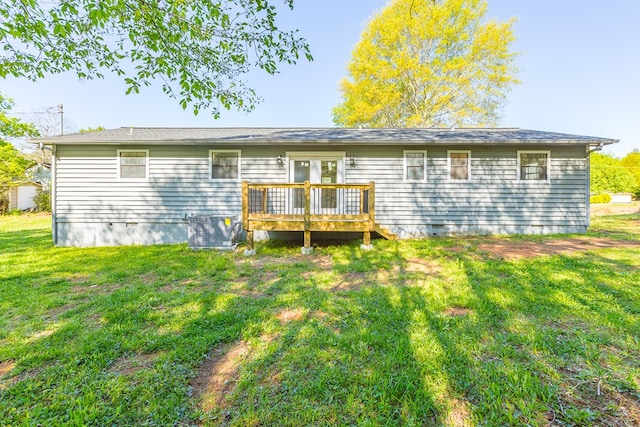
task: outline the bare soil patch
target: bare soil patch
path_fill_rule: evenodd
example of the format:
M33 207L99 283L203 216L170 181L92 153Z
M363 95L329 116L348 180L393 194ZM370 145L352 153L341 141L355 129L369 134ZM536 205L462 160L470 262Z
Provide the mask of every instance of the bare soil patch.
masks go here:
M571 377L570 382L565 390L560 396L560 400L568 407L587 408L598 413L597 420L597 425L618 426L636 426L640 425L640 403L638 400L611 388L603 381L596 378L589 381L580 381ZM554 422L549 425L559 425ZM554 421L558 415L554 414Z
M204 362L200 368L196 377L192 379L191 384L193 394L195 398L201 398L200 405L201 409L208 412L217 407L225 407L227 402L227 396L235 387L240 364L249 356L249 347L246 341L242 340L235 343L218 347Z
M331 288L331 290L336 291L350 291L359 290L367 286L371 285L373 281L370 274L362 273L346 273L341 275L341 277Z
M471 310L466 308L460 307L451 307L444 311L445 316L446 315L452 317L462 317L466 316L470 314Z
M11 373L16 366L16 362L12 360L8 360L6 361L0 362L0 377L3 377Z
M477 249L482 252L488 253L492 258L513 259L530 258L548 255L566 254L580 251L584 252L596 249L619 248L640 248L640 242L636 241L619 241L610 239L589 237L581 238L555 238L551 240L540 242L527 242L512 240L506 240L495 238L488 238L484 240L486 243L479 244Z
M450 410L447 416L445 425L452 427L465 427L473 425L470 420L471 416L470 406L468 402L463 400L457 399L453 399L450 403Z
M301 309L285 309L278 313L275 317L283 324L289 323L292 321L298 321L303 319L304 315L304 311Z
M156 353L144 353L129 357L120 357L111 367L109 372L125 375L132 375L143 370L152 367L153 362L163 353L160 352Z
M640 213L640 202L634 202L627 204L594 204L590 205L590 210L591 214L595 216L602 215L623 215L627 214Z
M404 269L406 272L421 273L428 275L437 275L442 273L443 269L442 265L437 261L419 258L412 258L407 261L406 267L405 265Z

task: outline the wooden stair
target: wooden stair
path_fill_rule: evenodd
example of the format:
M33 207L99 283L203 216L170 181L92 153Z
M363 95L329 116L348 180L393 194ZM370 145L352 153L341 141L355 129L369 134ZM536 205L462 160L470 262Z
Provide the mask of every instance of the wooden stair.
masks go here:
M376 223L375 226L374 231L384 238L388 240L398 240L398 235L395 234L391 232L387 229L381 226L380 224Z

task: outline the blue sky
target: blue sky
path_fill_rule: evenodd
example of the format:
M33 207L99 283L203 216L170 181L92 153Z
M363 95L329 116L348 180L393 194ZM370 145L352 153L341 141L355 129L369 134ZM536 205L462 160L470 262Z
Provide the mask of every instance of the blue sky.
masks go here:
M640 2L633 0L602 2L578 0L489 0L488 17L503 20L515 17L519 20L515 27L517 40L512 48L521 54L518 59L520 84L509 93L501 126L572 133L620 139L620 143L610 147L605 151L620 157L640 146L640 33ZM72 75L52 76L36 83L14 79L0 80L0 92L14 99L16 112L38 111L62 103L65 110L65 118L79 128L102 126L109 128L124 126L273 126L332 127L331 108L341 101L337 85L344 75L352 50L368 18L386 4L386 0L314 1L296 0L294 12L283 10L280 17L283 28L297 28L310 44L315 61L308 63L304 61L294 66L282 66L279 75L269 76L258 71L246 77L264 100L251 114L223 110L221 119L215 120L205 111L196 117L163 94L160 85L144 89L139 95L124 95L125 87L115 76L105 80L80 82Z

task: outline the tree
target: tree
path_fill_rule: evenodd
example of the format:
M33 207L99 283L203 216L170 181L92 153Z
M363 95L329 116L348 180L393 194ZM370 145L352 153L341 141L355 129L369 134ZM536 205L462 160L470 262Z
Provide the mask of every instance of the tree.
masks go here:
M7 115L13 106L13 101L0 94L0 193L6 191L13 181L24 176L24 173L28 167L32 166L34 162L27 159L7 140L11 138L15 138L33 136L37 136L37 131L31 124L23 122L16 118L10 117Z
M341 82L342 103L333 109L333 118L335 125L349 127L415 127L481 125L492 125L497 123L501 106L510 87L517 82L517 69L514 63L515 55L508 50L514 39L513 28L514 20L502 23L492 20L482 22L488 8L484 0L457 0L419 1L393 0L369 22L353 52L348 68L348 77Z
M636 149L631 152L621 159L620 164L628 170L635 178L637 187L640 187L640 150Z
M36 163L24 157L7 139L33 136L37 136L37 131L31 124L23 122L16 118L10 117L7 115L13 106L13 101L0 94L0 213L4 213L8 206L7 190L18 180L24 177L27 169Z
M635 177L622 165L620 160L606 154L598 153L592 153L590 156L590 184L592 193L613 192L613 193L622 192L633 192L635 185Z
M635 186L632 191L636 200L640 200L640 150L636 149L626 155L621 161L621 165L625 168L634 176L635 180Z
M294 63L302 56L312 60L308 44L293 31L281 31L276 25L277 10L272 0L202 0L196 1L174 0L64 0L52 2L0 0L0 43L4 47L0 52L0 77L15 76L37 80L47 75L72 71L81 79L102 78L105 71L121 76L127 86L126 93L136 92L160 79L164 93L177 99L183 108L192 107L195 114L202 109L210 109L215 117L220 116L220 107L250 111L259 100L255 92L240 78L255 65L270 74L276 73L278 63ZM293 0L282 0L289 8L293 8Z

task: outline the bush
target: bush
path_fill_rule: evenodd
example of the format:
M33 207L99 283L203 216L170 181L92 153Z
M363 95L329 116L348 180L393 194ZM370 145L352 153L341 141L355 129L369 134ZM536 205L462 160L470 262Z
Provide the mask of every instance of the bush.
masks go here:
M3 192L5 191L0 190L0 215L4 215L9 209L9 201L8 192Z
M634 190L633 195L633 199L636 201L640 201L640 187L638 187Z
M612 199L611 195L607 193L596 195L590 197L590 203L593 204L603 204L610 203Z
M33 199L35 204L35 211L40 212L46 211L47 212L51 211L51 204L50 193L47 191L39 191Z

